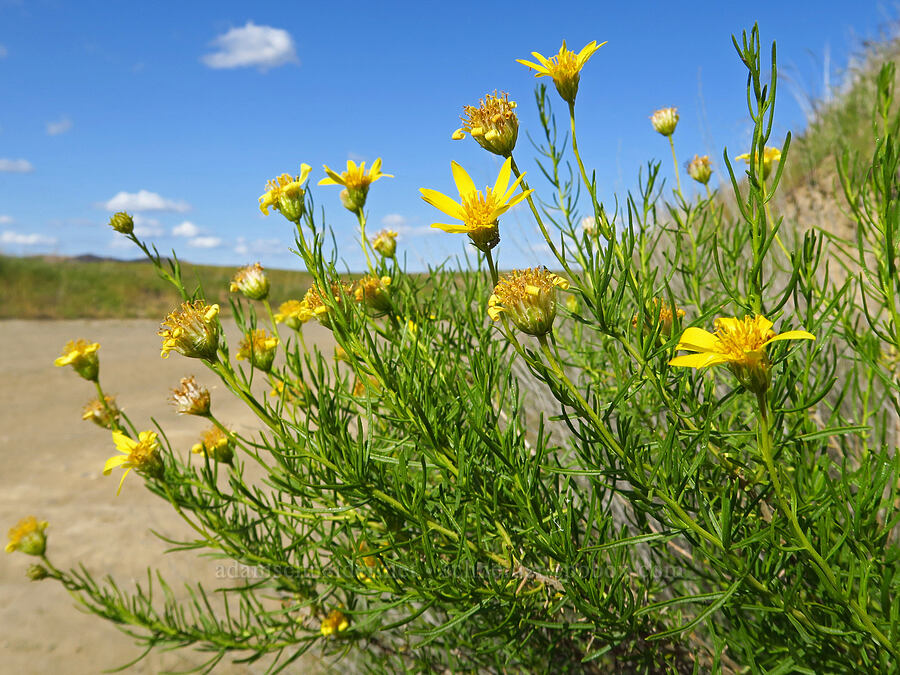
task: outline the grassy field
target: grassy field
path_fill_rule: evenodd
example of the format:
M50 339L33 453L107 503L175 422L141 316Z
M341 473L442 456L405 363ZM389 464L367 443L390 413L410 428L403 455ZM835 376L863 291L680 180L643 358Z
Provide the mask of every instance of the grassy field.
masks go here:
M0 257L0 318L55 319L90 318L145 318L162 319L179 301L179 296L169 284L158 277L153 266L145 262L89 261L43 257ZM201 286L210 300L220 303L224 311L228 309L228 283L237 268L193 265L184 263L183 275L188 287ZM268 269L273 291L272 301L274 308L286 299L301 299L310 283L310 276L304 272Z

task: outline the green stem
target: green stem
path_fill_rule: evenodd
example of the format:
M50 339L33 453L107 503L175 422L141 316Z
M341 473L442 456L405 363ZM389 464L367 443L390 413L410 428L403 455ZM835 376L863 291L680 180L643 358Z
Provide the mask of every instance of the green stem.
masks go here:
M681 189L680 178L679 166L678 164L674 145L673 134L669 134L668 137L669 142L673 159L676 180L677 188L678 193L683 197L682 188Z
M275 318L268 297L262 299L262 301L267 311L271 324L274 336L278 339L279 343L283 344L283 343L280 337L279 332Z
M366 218L362 208L356 211L361 231L361 245L365 256L368 269L370 274L376 277L375 269L371 260L368 249L368 242L365 229L366 223Z
M499 279L498 271L495 263L492 256L491 249L484 250L490 272L493 285L493 288L497 286Z

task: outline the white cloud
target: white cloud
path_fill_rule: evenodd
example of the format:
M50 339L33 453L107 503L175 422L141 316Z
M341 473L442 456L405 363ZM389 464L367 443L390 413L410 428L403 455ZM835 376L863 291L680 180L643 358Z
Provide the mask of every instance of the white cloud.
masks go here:
M395 213L391 213L384 216L381 221L382 224L393 229L401 228L405 226L408 221L402 214Z
M185 212L190 210L190 205L184 202L167 199L158 194L143 189L136 193L121 191L102 206L109 211L166 211Z
M249 21L243 28L233 28L227 32L216 37L211 44L218 50L205 55L201 59L209 68L224 69L256 66L263 70L292 62L299 63L292 37L287 31L267 26L259 26Z
M172 229L172 235L178 237L187 237L185 238L197 237L200 233L200 227L189 221L184 221Z
M217 248L223 245L224 241L220 238L212 236L195 237L188 241L188 246L206 249Z
M287 253L287 249L284 243L278 239L257 239L248 242L245 237L238 237L234 247L234 252L239 255L244 256L251 254L255 256L271 254L282 254Z
M46 134L52 136L58 135L68 132L73 126L72 121L66 117L62 117L59 121L46 123Z
M17 173L31 173L34 169L33 165L28 160L22 159L6 159L0 158L0 172Z
M133 215L134 226L134 232L136 236L150 237L154 237L162 235L164 231L162 226L159 220L145 216L137 213Z
M8 230L0 234L0 244L7 244L27 246L44 245L53 245L57 243L57 239L53 237L49 237L41 234L26 234Z
M0 44L0 59L4 58L8 55L8 51L6 47L4 45Z
M0 225L7 225L13 223L13 218L10 216L2 214L0 214Z

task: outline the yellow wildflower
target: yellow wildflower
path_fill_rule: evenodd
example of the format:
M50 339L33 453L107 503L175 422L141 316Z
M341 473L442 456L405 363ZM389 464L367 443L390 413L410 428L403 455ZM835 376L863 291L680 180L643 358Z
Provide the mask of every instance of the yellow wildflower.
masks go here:
M193 375L181 379L179 387L172 390L170 400L175 407L177 413L200 416L204 417L209 415L211 399L209 390L197 382Z
M306 293L303 301L306 305L307 319L312 318L316 318L321 324L327 328L331 327L329 315L331 308L326 302L323 295L323 291L318 284L314 284ZM345 282L335 282L330 283L330 291L329 295L334 303L340 305L344 296L349 295L353 289L352 284Z
M372 316L379 317L388 313L392 309L390 294L391 277L385 276L379 278L371 275L367 275L356 282L354 290L354 296L357 302L364 303L370 312Z
M231 281L229 288L230 292L239 292L249 299L258 300L263 300L268 296L270 284L262 266L258 262L251 265L239 269Z
M505 157L509 157L516 145L518 130L518 120L515 111L516 103L508 101L508 94L495 91L493 95L487 95L480 101L478 106L463 106L464 114L461 118L462 126L451 135L454 140L462 140L467 132L484 148L490 152Z
M680 319L685 316L685 311L664 301L659 298L653 298L649 301L642 329L645 334L650 334L659 326L660 334L664 336L670 336L675 315ZM636 329L641 323L639 315L635 314L632 318L632 324Z
M544 268L529 268L525 270L516 270L500 278L488 302L488 314L493 321L499 320L501 313L506 313L520 331L533 336L543 336L550 332L557 312L556 288L569 289L569 282Z
M396 251L396 240L398 232L388 229L384 229L377 233L375 237L372 241L372 246L375 251L387 258L394 258Z
M22 519L8 531L8 542L5 549L8 554L16 551L35 556L43 556L46 549L46 538L45 531L48 526L47 521L39 521L33 516L29 516Z
M90 343L83 339L75 341L70 341L65 345L62 356L55 359L54 364L59 367L70 365L83 378L90 381L97 381L99 370L99 360L96 352L100 347L99 343Z
M106 461L103 471L103 475L109 475L113 469L121 467L125 468L116 495L120 494L125 478L131 469L135 469L140 473L159 478L163 472L163 466L156 433L149 431L140 432L137 441L118 431L114 431L112 435L117 450L122 454L111 457Z
M687 172L690 177L699 183L706 185L711 178L712 170L709 156L701 156L695 155L694 159L688 164Z
M214 361L218 352L219 326L217 318L219 311L219 304L207 305L202 299L192 302L185 302L177 309L170 313L162 323L158 335L164 339L161 354L162 358L167 358L170 351L175 350L187 357Z
M323 166L327 176L319 181L319 185L342 185L345 189L341 194L344 207L353 212L359 212L364 208L370 184L383 177L395 177L389 174L380 173L382 161L379 157L373 163L367 174L365 170L365 162L361 162L358 166L353 160L347 160L347 170L339 174L332 170L327 166Z
M194 445L191 450L193 454L204 454L215 461L227 464L232 465L233 461L233 450L234 442L232 437L223 432L218 426L213 426L202 433L200 442Z
M769 387L771 366L765 349L770 343L783 340L802 339L815 340L815 336L805 331L790 331L779 334L772 330L773 323L763 316L758 315L754 317L734 318L717 318L714 323L715 334L696 327L688 327L682 335L676 348L697 353L674 357L669 365L697 368L726 364L746 389L758 394L763 393Z
M265 215L269 215L269 207L279 211L289 220L298 224L305 210L304 198L305 192L303 187L311 170L310 166L304 163L298 176L292 176L286 173L268 182L266 188L267 192L259 198L260 209Z
M133 233L134 228L134 224L132 216L125 212L117 212L110 219L109 224L114 230L120 233L128 235Z
M650 118L652 125L657 132L666 137L671 136L675 131L679 118L677 108L673 107L669 107L656 110Z
M773 163L780 161L782 153L780 149L766 146L763 152L763 171L762 175L763 179L767 178L770 172ZM750 153L745 153L735 157L735 160L743 160L750 164L751 162ZM752 161L753 165L758 167L758 155L754 154Z
M97 398L85 405L82 412L82 419L85 421L91 421L101 427L110 429L116 426L120 411L117 406L114 397L110 396L104 396L105 402Z
M238 352L236 356L237 360L248 360L254 368L267 372L271 370L274 361L276 348L280 341L276 337L267 335L265 329L255 329L245 335L240 343Z
M326 637L346 630L349 626L349 621L340 609L333 609L322 622L320 629L322 635Z
M536 71L535 77L550 76L553 80L558 92L562 98L570 104L574 104L580 81L580 71L593 54L607 42L599 43L591 41L577 54L567 49L565 39L558 53L548 59L536 51L531 54L539 63L535 63L517 58L518 62Z
M493 188L486 187L484 193L476 189L474 183L463 167L455 162L451 163L453 175L460 198L459 204L451 198L435 190L420 187L423 200L448 215L463 222L459 224L435 223L431 226L452 233L466 233L479 251L488 252L500 242L498 218L527 197L533 190L516 191L524 177L524 172L510 187L511 167L511 159L507 158L501 168Z
M309 321L312 317L305 301L289 300L280 305L278 312L274 314L274 318L277 323L283 323L293 330L300 330L303 323Z

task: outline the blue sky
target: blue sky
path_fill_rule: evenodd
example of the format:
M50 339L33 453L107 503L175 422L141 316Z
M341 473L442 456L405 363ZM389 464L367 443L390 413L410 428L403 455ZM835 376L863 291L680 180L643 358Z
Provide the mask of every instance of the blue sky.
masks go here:
M723 147L738 155L749 142L744 69L731 46L731 35L759 22L764 42L777 41L780 71L790 74L802 93L822 93L826 70L834 82L863 39L876 37L897 14L892 4L877 2L527 2L210 3L0 1L0 251L11 254L92 254L131 258L139 254L105 225L113 209L134 212L144 238L190 261L230 265L260 261L267 267L295 268L300 263L289 251L293 229L279 214L264 218L257 206L267 180L283 172L298 173L301 161L313 165L312 185L323 176L322 164L343 171L347 160L383 160L383 170L396 176L373 184L367 205L371 232L387 225L401 231L400 250L413 270L460 254L467 248L466 238L427 228L442 215L419 198L418 187L431 187L455 196L449 162L461 162L480 186L493 182L501 161L469 140L451 141L462 107L499 88L517 102L521 127L517 158L539 192L544 188L525 133L540 134L533 102L534 76L514 59L556 53L563 37L576 51L591 40L609 41L584 68L577 103L580 148L608 200L635 187L638 169L652 159L663 160L663 176L673 180L667 141L653 131L647 118L657 107L678 106L681 118L675 139L680 161L702 153L713 157L718 182ZM538 232L525 209L501 218L500 264L505 268L545 262ZM362 268L354 217L340 206L337 187L313 187L348 269ZM787 82L780 83L775 135L802 132L805 117ZM561 121L565 122L564 105L551 91Z

